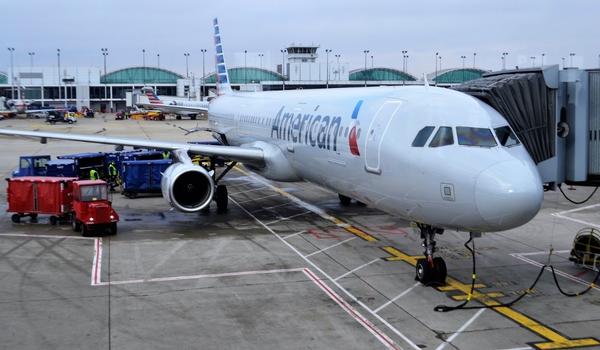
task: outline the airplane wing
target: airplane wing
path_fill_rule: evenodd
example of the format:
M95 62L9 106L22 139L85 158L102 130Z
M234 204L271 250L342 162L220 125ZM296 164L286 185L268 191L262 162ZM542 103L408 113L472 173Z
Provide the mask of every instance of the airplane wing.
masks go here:
M122 146L127 146L167 150L184 150L190 153L208 156L218 156L227 160L238 161L247 164L259 167L264 167L264 155L262 150L258 148L203 144L191 144L180 142L171 142L109 137L75 134L29 131L20 130L0 129L0 135L13 136L19 136L39 138L44 142L48 139L55 139Z

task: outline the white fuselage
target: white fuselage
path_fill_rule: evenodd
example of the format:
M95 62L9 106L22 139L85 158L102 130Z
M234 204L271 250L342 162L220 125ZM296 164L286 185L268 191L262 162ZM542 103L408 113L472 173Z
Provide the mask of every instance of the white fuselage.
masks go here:
M458 145L457 127L487 128L494 134L494 128L509 125L502 116L486 104L470 96L452 90L425 86L421 87L329 89L227 94L212 100L209 109L210 128L224 135L230 145L255 145L259 141L276 146L283 154L293 175L288 179L274 178L278 180L306 180L406 219L439 227L471 231L499 231L519 226L530 220L540 208L543 195L541 180L534 163L522 145L502 147L495 133L496 147L479 147ZM452 127L453 143L442 147L429 147L438 130L441 126ZM412 146L418 132L429 125L435 128L427 137L428 143L421 147Z

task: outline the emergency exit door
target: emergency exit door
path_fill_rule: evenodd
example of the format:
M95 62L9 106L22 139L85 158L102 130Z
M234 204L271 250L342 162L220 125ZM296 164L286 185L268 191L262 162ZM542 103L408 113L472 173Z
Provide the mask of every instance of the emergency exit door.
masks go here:
M365 150L365 170L372 173L377 174L381 174L381 148L384 137L391 123L397 114L402 101L398 100L399 101L388 101L383 104L376 113L372 120L366 133Z

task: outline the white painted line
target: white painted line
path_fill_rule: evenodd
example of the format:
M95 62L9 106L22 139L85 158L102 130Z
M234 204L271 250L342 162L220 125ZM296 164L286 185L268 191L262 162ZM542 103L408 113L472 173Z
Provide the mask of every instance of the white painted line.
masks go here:
M377 313L383 309L396 301L404 296L410 292L415 288L421 284L419 281L412 286L405 290L401 293L387 302L381 305L381 306L374 310L375 313Z
M582 224L588 226L597 227L595 228L600 228L599 224L592 223L577 219L566 216L566 214L572 213L588 209L591 209L600 206L600 204L593 204L595 205L591 205L573 209L559 212L558 213L554 213L552 214L553 216L568 220Z
M232 193L228 194L230 195L235 195L247 193L264 189L267 187L265 186L260 186L262 187L255 188L248 190L241 191Z
M261 197L250 199L243 201L239 202L242 203L250 202L255 201L259 201L268 198L276 196L279 196L279 194L275 193L277 194L273 194Z
M306 211L302 212L288 217L286 217L276 220L266 223L266 225L270 225L283 221L287 220L304 215L311 212L312 211Z
M479 317L486 309L481 309L464 324L453 334L444 342L439 345L435 350L441 350L443 349L449 344L460 334Z
M306 230L303 230L298 232L285 236L284 238L283 236L283 239L287 239L304 233L306 232Z
M536 252L518 253L513 253L521 256L525 256L540 255L547 254L550 252L546 251L538 251ZM571 251L569 250L557 250L552 252L555 253L561 254L562 253L567 253Z
M96 238L94 244L94 255L92 267L91 280L91 286L95 286L100 284L101 276L102 252L102 238Z
M334 281L336 281L345 277L367 266L381 260L381 258L377 258L373 260L357 267L341 275L336 278L334 278Z
M304 273L323 291L346 312L373 335L384 345L389 349L401 349L397 344L371 322L363 316L321 280L309 269L305 267Z
M347 239L332 245L325 248L321 249L309 254L304 256L305 258L321 253L338 246L357 238L356 235L355 237L351 237Z
M2 233L0 236L9 237L16 237L35 238L39 238L60 239L69 239L90 240L94 240L97 238L91 237L74 236L56 235L42 235L22 234L18 234Z
M555 273L558 275L585 286L589 286L591 282L586 281L570 274L564 272L555 268ZM544 264L538 262L515 253L516 254L509 254L512 256L527 263L531 264L538 267L542 267ZM591 288L600 291L600 288L595 285ZM546 267L545 270L551 271L550 267Z
M533 348L529 347L517 347L519 348L515 348L501 349L497 349L500 350L533 350Z
M258 223L281 241L285 245L306 261L310 265L326 278L354 302L355 302L379 321L383 324L395 334L401 338L415 350L420 350L422 349L418 346L406 336L382 317L375 313L365 304L336 281L312 261L304 257L301 252L297 250L294 246L285 240L272 229L260 220L244 207L237 203L234 199L230 197L230 200Z
M304 268L295 268L293 269L280 269L268 270L246 271L225 273L211 274L188 275L184 276L177 276L157 278L139 279L104 282L100 282L99 285L119 285L134 284L156 282L167 282L174 281L191 280L209 278L235 277L244 276L271 274L294 272L302 272Z
M277 208L281 207L292 204L288 202L286 203L282 203L277 205L266 207L261 209L260 211L264 210L268 210Z

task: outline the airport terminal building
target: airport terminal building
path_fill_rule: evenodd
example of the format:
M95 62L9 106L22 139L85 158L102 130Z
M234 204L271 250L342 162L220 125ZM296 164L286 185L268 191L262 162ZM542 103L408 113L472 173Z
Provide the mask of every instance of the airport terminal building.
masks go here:
M127 103L125 93L147 86L153 87L158 95L163 95L196 98L207 96L215 89L215 74L212 72L203 77L187 77L183 74L163 68L150 66L137 66L125 67L104 73L100 67L59 67L19 66L0 71L0 95L10 99L25 99L39 102L49 106L75 105L79 108L86 106L98 111L115 111L124 109ZM278 64L275 70L252 66L229 66L230 80L234 89L254 91L340 87L422 84L414 75L391 67L372 67L351 68L347 62L340 62L339 58L332 55L323 55L319 58L318 46L290 45L287 49L287 59ZM427 76L429 82L449 86L480 78L486 71L481 69L465 68L455 68L432 73Z

